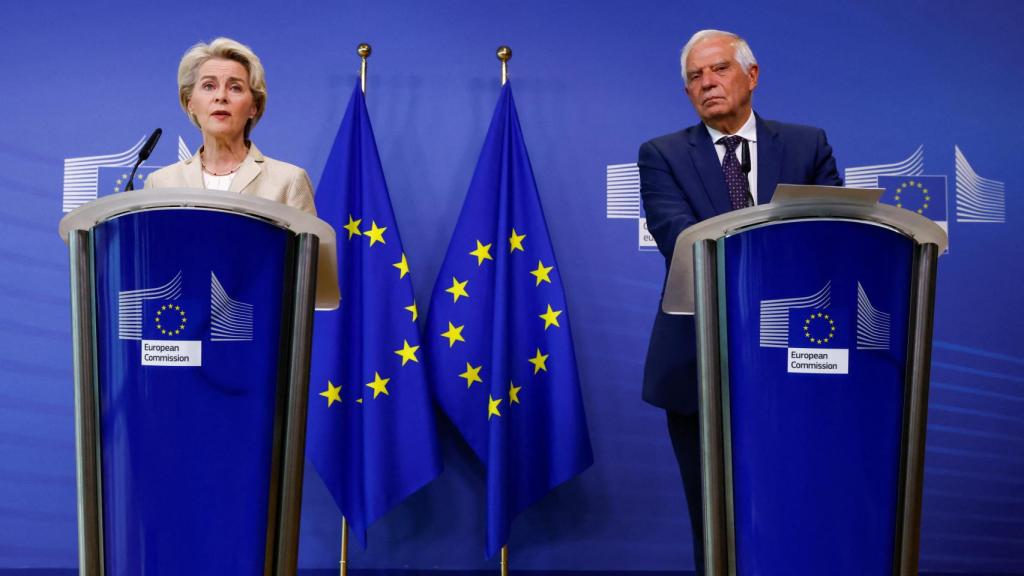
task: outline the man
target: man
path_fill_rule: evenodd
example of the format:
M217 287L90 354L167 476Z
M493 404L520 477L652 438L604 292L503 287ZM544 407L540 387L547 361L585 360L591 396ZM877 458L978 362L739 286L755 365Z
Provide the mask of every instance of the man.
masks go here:
M843 185L823 130L765 120L752 112L751 96L758 83L759 68L748 43L733 33L705 29L693 35L682 50L681 63L686 92L702 123L643 143L639 151L641 190L648 226L669 267L677 235L692 224L753 203L767 203L778 183ZM694 536L694 556L698 576L704 568L697 388L696 341L693 316L668 316L658 308L646 361L643 388L643 400L666 410L670 435L682 477Z

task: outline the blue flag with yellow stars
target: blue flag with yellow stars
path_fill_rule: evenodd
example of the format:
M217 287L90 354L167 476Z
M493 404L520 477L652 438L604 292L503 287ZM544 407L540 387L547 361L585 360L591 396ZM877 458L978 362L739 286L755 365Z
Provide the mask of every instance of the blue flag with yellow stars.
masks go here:
M307 453L361 544L366 547L366 529L392 507L438 475L441 469L433 412L419 340L418 315L407 259L402 247L363 94L357 82L328 159L315 197L319 216L334 226L338 234L338 266L342 301L339 310L315 313L308 424Z
M509 82L502 89L462 210L432 294L425 338L435 398L487 469L487 556L491 556L507 542L512 519L555 487L592 465L593 458L581 395L565 297L513 99Z

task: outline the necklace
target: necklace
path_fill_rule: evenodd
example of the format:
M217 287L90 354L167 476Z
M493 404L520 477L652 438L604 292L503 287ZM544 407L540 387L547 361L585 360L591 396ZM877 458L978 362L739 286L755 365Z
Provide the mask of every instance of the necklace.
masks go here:
M204 161L202 153L200 156L200 161L202 169L207 173L213 176L226 176L235 173L240 167L244 160L238 163L235 167L228 171L219 173L213 171L207 168Z

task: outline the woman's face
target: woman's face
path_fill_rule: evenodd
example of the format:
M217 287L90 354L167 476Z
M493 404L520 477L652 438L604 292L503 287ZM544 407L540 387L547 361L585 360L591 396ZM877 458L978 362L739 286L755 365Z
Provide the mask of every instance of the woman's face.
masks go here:
M197 79L187 108L196 118L204 137L213 137L219 139L234 140L243 139L245 125L256 113L253 95L250 89L248 73L243 65L233 60L221 59L210 59L201 65L197 73Z

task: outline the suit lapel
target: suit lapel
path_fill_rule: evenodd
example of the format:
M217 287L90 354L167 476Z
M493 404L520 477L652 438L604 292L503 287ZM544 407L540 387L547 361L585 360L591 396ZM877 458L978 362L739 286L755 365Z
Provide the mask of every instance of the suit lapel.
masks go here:
M755 115L757 135L757 168L758 172L757 181L757 201L758 205L766 204L770 201L774 193L775 188L779 182L781 166L782 148L777 132L771 129L760 117Z
M262 165L264 160L263 156L254 144L250 143L249 152L240 167L229 188L229 191L236 192L241 192L260 174Z
M706 127L702 123L690 129L690 152L693 163L702 182L709 199L716 212L720 214L730 211L732 207L724 174L714 146Z
M197 189L204 189L205 185L202 173L202 166L199 157L199 150L192 157L185 161L183 172L186 187Z

